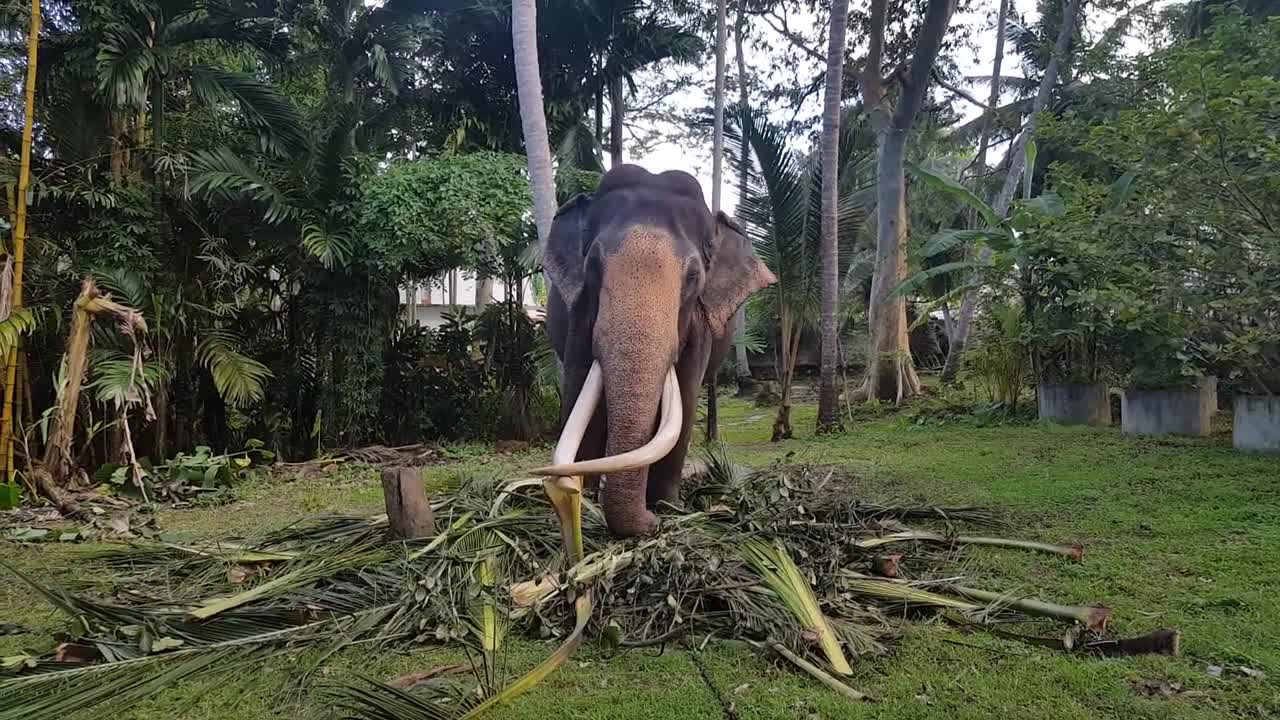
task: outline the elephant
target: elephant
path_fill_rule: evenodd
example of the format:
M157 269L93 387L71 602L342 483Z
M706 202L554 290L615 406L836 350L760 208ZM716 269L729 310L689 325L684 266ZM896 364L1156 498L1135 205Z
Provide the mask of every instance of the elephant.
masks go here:
M542 257L548 288L546 327L561 367L561 443L571 453L538 474L594 478L604 476L599 483L608 529L617 536L645 535L655 531L658 519L651 509L660 501L678 500L682 470L693 428L701 385L720 365L732 345L730 320L751 294L777 281L740 229L726 214L709 211L696 178L680 170L655 174L629 163L607 171L594 194L579 194L558 209Z

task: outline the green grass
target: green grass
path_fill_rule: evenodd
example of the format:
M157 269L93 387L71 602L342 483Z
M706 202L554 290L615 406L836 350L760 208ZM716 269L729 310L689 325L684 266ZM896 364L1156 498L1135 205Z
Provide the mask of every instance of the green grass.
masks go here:
M792 417L799 438L775 445L768 442L772 411L734 400L721 400L722 434L734 461L759 466L790 454L795 461L835 465L854 477L854 490L870 499L999 506L1015 519L1011 536L1086 544L1085 563L1008 550L973 549L974 584L1023 592L1067 603L1103 603L1115 609L1114 631L1125 636L1168 625L1184 631L1184 658L1085 659L939 625L915 625L888 656L859 662L851 683L880 702L854 706L802 675L743 649L711 645L699 659L682 650L631 652L615 658L589 647L499 718L723 718L728 703L739 718L988 718L997 716L1059 718L1242 718L1280 715L1280 482L1280 459L1236 454L1223 434L1201 440L1127 438L1115 430L1034 425L982 427L970 422L920 426L888 413L852 424L843 436L812 438L814 407L799 404ZM320 476L248 483L232 506L161 512L158 522L166 531L203 535L227 535L286 525L308 514L330 511L379 513L382 499L375 472L342 467ZM290 678L296 678L316 650L271 660L268 667L215 682L196 683L153 699L128 717L248 720L272 715ZM3 557L50 582L80 584L109 595L113 581L77 559L76 548L56 545L0 546ZM356 670L379 679L461 660L458 651L420 647L408 653L376 654L348 648L319 677L335 681ZM0 621L17 622L42 634L0 637L0 655L48 642L46 633L64 626L48 605L15 582L0 583ZM451 450L448 464L428 469L428 479L438 487L468 472L514 476L546 459L547 450L500 458L474 446ZM507 655L514 671L529 667L553 648L546 643L515 642ZM1181 687L1172 697L1146 698L1131 686L1146 679ZM1264 681L1230 673L1213 680L1205 671L1208 665L1245 666L1266 672ZM300 700L313 709L318 697Z

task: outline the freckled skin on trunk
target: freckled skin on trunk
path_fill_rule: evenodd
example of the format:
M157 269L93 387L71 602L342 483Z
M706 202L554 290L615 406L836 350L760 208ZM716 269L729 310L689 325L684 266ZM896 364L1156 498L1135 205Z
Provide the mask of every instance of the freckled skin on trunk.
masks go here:
M614 254L602 257L602 278L594 334L595 356L600 359L604 376L605 400L608 409L606 455L614 455L633 450L650 441L656 428L662 384L679 351L679 323L682 269L669 236L660 230L640 226L631 228ZM646 534L656 528L656 517L646 508L649 468L610 474L604 487L604 507L611 531L623 535ZM696 400L697 382L692 388Z

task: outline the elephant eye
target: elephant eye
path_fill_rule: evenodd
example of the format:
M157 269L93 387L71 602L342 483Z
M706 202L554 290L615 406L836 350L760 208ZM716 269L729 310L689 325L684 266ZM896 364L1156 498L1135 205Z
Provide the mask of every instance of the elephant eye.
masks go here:
M683 286L686 292L691 293L696 292L699 288L702 280L703 272L701 265L695 259L691 259L686 263Z

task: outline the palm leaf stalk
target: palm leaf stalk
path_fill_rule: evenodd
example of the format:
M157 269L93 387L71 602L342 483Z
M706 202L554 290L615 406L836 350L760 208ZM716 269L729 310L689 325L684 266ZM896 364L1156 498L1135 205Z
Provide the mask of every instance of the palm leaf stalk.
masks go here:
M980 545L1021 549L1060 555L1077 562L1082 561L1084 549L1080 544L1064 545L1023 540L975 536L956 536L952 537L928 532L905 531L859 541L857 546L869 549L895 543L912 541Z
M950 589L961 595L988 603L1001 603L1013 609L1033 615L1080 623L1092 631L1100 632L1106 628L1111 616L1111 609L1100 606L1066 606L1030 598L1012 598L1007 595L953 584Z

